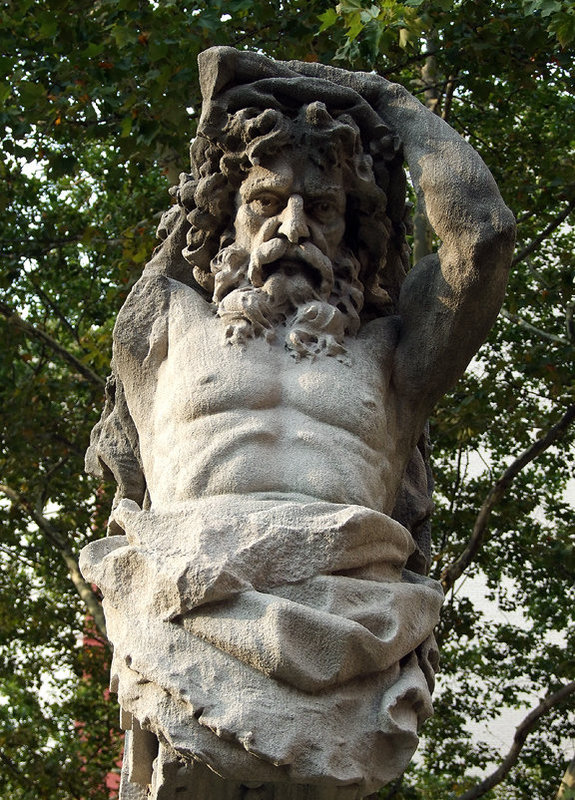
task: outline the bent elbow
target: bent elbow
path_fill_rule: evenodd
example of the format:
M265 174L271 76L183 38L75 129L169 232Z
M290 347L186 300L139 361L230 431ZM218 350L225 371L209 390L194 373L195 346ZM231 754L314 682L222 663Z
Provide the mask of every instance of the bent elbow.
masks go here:
M487 268L491 268L495 272L506 275L511 266L516 237L516 222L512 213L501 201L496 207L491 209L488 217L479 232L475 247L475 263L479 265L482 272Z
M503 253L507 255L510 261L514 250L516 238L516 221L514 216L510 209L502 203L494 220L494 227L495 235L498 244L501 248Z

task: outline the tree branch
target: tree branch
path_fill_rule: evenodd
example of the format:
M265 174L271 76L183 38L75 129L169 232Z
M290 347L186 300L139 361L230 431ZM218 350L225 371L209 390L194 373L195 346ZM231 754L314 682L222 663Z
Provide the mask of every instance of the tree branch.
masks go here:
M36 509L28 499L6 484L0 484L0 491L14 503L22 508L48 539L59 551L68 569L70 578L78 594L85 604L99 631L106 637L106 628L105 617L100 603L90 584L85 581L80 572L77 561L68 545L66 538L61 532L57 530L47 518Z
M532 461L540 455L565 433L575 418L575 405L571 405L558 422L554 425L541 437L520 454L498 479L490 490L476 518L472 533L468 543L461 555L443 571L441 578L444 591L448 591L469 565L473 561L481 547L487 530L491 513L495 506L500 502L506 491L520 472Z
M463 123L456 113L451 112L451 119L457 123L459 129L469 138L479 142L484 149L494 154L498 153L497 147L488 143L482 138L477 135L477 133ZM453 126L453 122L449 123Z
M541 285L548 289L552 288L551 287L551 282L544 276L542 272L535 267L530 259L527 259L526 263L529 271Z
M574 320L575 306L575 302L567 304L565 315L565 326L566 332L570 342L575 341L575 329Z
M555 230L556 230L575 208L575 200L573 200L556 216L532 242L515 255L512 261L512 267L520 262L526 257L536 250L543 241Z
M45 290L43 290L34 280L29 272L25 272L26 279L43 302L48 311L52 311L58 318L78 343L78 333Z
M450 116L453 98L456 85L456 75L450 75L446 86L441 116L443 120L448 121Z
M503 317L541 338L543 338L555 343L568 346L570 344L568 340L564 338L551 333L532 325L517 315L507 311L506 309L502 308L500 312Z
M575 692L575 681L572 681L544 698L537 707L530 712L522 721L516 729L512 745L509 751L498 768L477 785L457 797L457 800L476 800L502 781L516 762L529 734L535 727L543 716Z
M531 210L527 211L520 215L516 217L516 221L517 225L519 225L527 221L539 212L536 208Z
M434 48L432 52L428 50L415 54L404 60L390 65L384 69L381 70L377 73L382 77L389 79L388 76L393 76L399 71L412 64L415 64L419 62L424 61L431 55L440 55L445 52L443 48Z
M50 335L26 321L4 303L0 302L0 313L6 318L8 322L24 332L28 336L38 339L46 344L57 354L72 366L88 381L102 390L105 386L105 381L90 368L84 364L55 340Z

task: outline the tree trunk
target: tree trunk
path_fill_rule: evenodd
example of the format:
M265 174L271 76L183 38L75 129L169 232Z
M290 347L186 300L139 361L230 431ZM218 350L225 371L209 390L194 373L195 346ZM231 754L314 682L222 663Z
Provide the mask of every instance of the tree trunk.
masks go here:
M556 800L571 800L571 798L575 798L575 755L567 768L561 782L558 792L556 796Z
M437 66L434 53L435 49L435 43L433 39L428 39L426 43L427 50L429 54L425 60L421 70L421 81L424 88L425 106L434 113L439 114L439 95L437 89ZM425 256L432 252L433 242L433 233L423 207L418 203L413 216L413 263L415 264Z

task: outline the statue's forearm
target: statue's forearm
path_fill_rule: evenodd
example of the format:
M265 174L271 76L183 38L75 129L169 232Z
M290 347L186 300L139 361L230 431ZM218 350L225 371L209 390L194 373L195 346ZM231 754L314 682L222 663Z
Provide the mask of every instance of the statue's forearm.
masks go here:
M507 268L514 239L515 224L513 216L504 203L495 182L483 161L470 145L439 117L424 107L402 87L385 82L375 107L386 123L400 137L418 199L423 204L430 223L444 247L457 253L467 251L471 260L468 265L473 268L484 266L496 267L491 258L483 265L481 253L485 251L485 245L498 243L501 252L500 265Z
M403 338L397 353L397 379L403 378L407 392L409 386L416 397L429 397L433 402L457 380L493 324L503 300L515 237L515 219L503 201L493 178L479 155L446 123L423 106L402 87L388 84L376 104L377 111L389 126L400 136L416 192L431 225L441 242L438 255L424 259L411 271L403 285L398 309L403 321Z

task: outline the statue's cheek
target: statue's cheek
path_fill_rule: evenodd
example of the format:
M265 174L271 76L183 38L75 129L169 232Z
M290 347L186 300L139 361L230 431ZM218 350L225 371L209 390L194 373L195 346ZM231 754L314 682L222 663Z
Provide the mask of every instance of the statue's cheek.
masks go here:
M261 227L263 219L257 215L246 205L242 205L238 209L234 223L234 227L236 232L236 240L238 244L243 245L249 250L253 238Z

